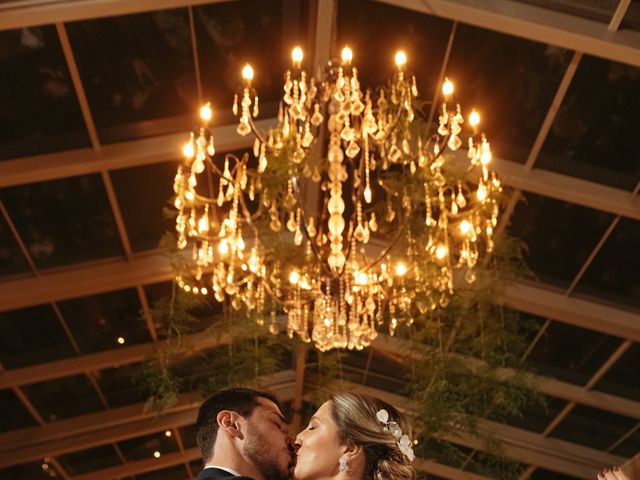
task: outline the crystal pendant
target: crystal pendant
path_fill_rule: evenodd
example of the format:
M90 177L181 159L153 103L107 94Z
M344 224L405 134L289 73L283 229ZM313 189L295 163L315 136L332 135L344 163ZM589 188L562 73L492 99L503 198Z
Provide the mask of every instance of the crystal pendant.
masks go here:
M249 132L250 134L251 129L246 120L241 120L241 121L238 125L237 129L237 133L241 135L242 136L246 136Z
M349 145L346 150L346 153L349 158L355 158L358 154L360 152L360 148L355 141L351 141Z

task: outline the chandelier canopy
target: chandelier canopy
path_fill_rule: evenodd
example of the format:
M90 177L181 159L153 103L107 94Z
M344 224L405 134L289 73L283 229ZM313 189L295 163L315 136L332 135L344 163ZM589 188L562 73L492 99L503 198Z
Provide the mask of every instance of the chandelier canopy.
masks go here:
M443 100L436 125L430 125L421 109L415 78L406 71L407 56L401 51L395 55L396 70L387 84L374 90L362 88L351 49L344 47L340 60L329 62L318 78L310 78L302 67L303 53L297 46L292 53L292 68L286 71L276 126L266 132L258 131L253 120L259 115L259 97L252 85L254 70L247 64L242 71L244 85L236 92L232 111L238 118L237 134L255 136L253 154L215 156L214 140L208 125L213 114L209 103L200 110L202 124L183 148L184 160L178 169L174 183L178 248L192 254L176 275L181 288L199 294L213 294L219 302L228 297L235 308L254 313L260 323L267 317L272 333L278 333L277 314L284 311L288 318L287 331L323 350L334 348L363 349L377 336L377 329L387 322L391 335L400 324L409 324L428 311L446 307L454 291L453 272L460 269L469 284L475 280L474 266L493 250L493 232L497 222L501 183L490 169L491 153L489 142L478 130L480 116L474 109L465 123L460 105L453 102L453 83L445 79L442 88ZM466 162L454 153L466 145Z

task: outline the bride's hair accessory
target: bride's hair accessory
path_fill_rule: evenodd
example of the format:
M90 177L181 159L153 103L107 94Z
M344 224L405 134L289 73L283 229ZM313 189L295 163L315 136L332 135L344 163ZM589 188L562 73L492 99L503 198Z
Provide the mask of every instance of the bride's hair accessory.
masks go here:
M413 461L415 457L412 446L412 442L408 435L404 434L397 423L393 421L389 421L389 414L385 409L381 409L376 414L377 419L384 425L383 430L389 432L397 440L397 444L401 452L411 461Z

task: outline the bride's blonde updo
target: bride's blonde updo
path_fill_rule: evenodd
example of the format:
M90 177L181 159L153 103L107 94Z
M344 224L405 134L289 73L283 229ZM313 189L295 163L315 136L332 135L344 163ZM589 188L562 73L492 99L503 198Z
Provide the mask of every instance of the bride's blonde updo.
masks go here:
M332 418L336 424L340 440L346 444L354 444L362 447L365 455L364 480L414 480L416 476L415 470L409 458L401 451L396 438L388 431L383 430L385 426L377 417L377 412L384 409L388 412L389 417L388 421L397 423L403 433L412 438L411 428L405 417L393 406L371 395L350 393L339 393L331 397L331 412Z

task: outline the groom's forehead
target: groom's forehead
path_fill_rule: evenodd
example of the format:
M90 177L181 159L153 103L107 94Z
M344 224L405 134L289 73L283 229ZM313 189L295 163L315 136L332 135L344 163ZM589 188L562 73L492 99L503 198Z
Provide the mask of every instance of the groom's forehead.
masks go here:
M276 414L282 418L283 416L277 404L270 400L266 398L262 397L258 397L256 400L257 405L256 406L255 411L260 411L260 413L265 415L272 414Z

